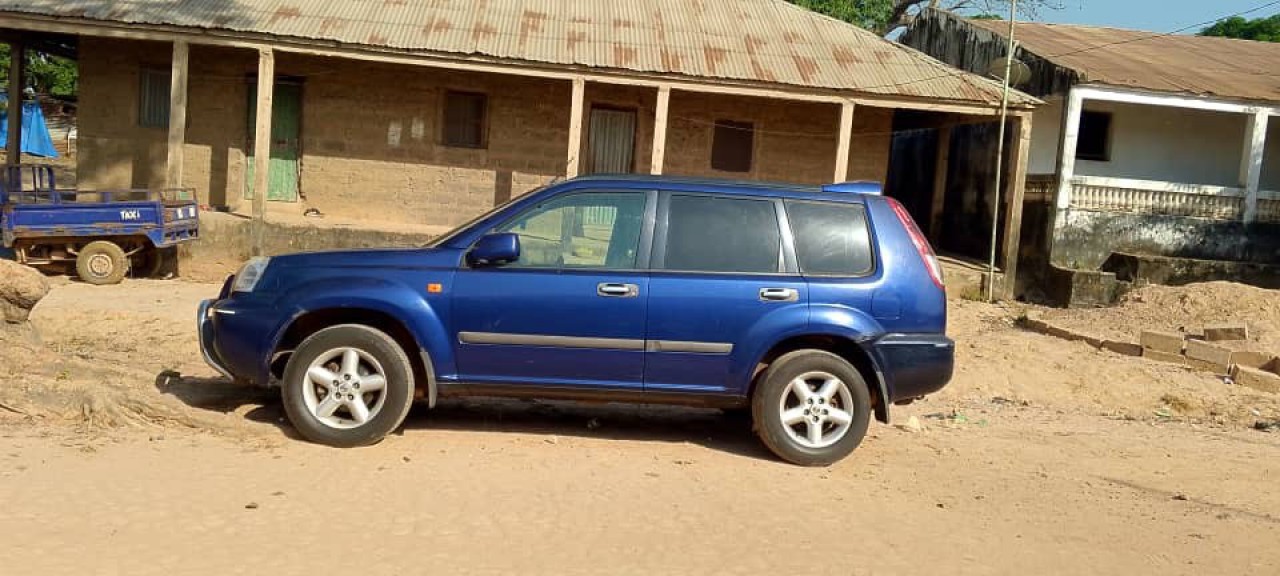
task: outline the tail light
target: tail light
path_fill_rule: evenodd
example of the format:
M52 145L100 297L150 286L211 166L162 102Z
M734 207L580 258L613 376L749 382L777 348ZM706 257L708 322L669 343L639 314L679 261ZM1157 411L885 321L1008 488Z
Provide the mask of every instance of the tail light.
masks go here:
M895 199L886 197L886 199L908 234L912 243L934 282L940 288L944 288L944 282L940 265L932 248L910 215L899 201Z

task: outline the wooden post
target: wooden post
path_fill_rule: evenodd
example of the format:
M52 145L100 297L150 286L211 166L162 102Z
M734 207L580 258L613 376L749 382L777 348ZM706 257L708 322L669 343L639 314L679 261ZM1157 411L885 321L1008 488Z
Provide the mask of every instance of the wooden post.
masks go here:
M1031 144L1032 117L1029 113L1017 117L1017 128L1010 152L1011 161L1008 167L1008 184L1009 190L1004 245L1004 270L1005 284L1002 296L1006 299L1014 299L1016 284L1026 180L1026 174Z
M1072 187L1071 180L1074 175L1075 158L1078 144L1079 130L1084 98L1082 94L1074 88L1069 93L1062 132L1062 144L1058 161L1058 190L1056 204L1058 210L1066 210L1070 205L1070 198Z
M566 169L566 178L573 178L579 175L583 120L585 81L584 77L574 77L572 83L572 95Z
M14 165L21 163L21 145L23 106L23 89L25 81L25 50L21 39L15 39L10 42L11 56L9 66L8 114L7 164Z
M189 44L183 40L178 40L173 43L170 81L171 85L167 150L166 188L182 188L184 161L183 146L185 142L185 131L187 119L188 76Z
M848 181L849 156L851 149L852 125L855 108L854 102L846 101L841 106L840 124L838 130L838 141L835 170L833 181L837 183Z
M948 181L949 157L952 132L952 126L948 125L937 129L937 149L935 163L935 175L929 225L929 234L931 242L936 245L940 242L942 229L942 217L945 205L945 199Z
M268 193L274 82L274 51L269 47L260 49L256 89L257 89L254 150L253 210L252 231L252 252L254 256L262 256L265 231L265 206Z
M665 158L665 149L667 136L670 95L671 90L670 86L663 85L658 88L653 141L652 147L651 174L656 175L663 174Z
M1268 127L1269 115L1267 111L1261 110L1253 113L1248 119L1245 132L1244 143L1240 168L1240 184L1245 190L1244 223L1251 223L1257 220L1258 197L1264 152Z

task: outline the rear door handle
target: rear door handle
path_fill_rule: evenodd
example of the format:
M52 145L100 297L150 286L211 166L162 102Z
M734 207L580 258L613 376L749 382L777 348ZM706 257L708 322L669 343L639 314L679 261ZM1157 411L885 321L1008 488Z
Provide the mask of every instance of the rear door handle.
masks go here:
M798 290L791 288L764 288L759 291L759 296L760 300L765 301L793 302L799 300L799 295Z
M597 287L597 295L603 297L626 298L632 298L638 296L639 290L637 284L613 283L600 283Z

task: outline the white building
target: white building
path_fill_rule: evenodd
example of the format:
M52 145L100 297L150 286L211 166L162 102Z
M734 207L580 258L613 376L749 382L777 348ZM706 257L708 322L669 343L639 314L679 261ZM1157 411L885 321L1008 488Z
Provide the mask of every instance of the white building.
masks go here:
M1022 238L1024 260L1046 259L1056 267L1079 270L1110 269L1116 254L1199 259L1255 264L1280 264L1280 118L1280 48L1280 44L1082 26L1018 23L1016 59L1027 65L1030 77L1017 88L1047 101L1034 115ZM1007 45L1008 22L964 19L932 9L923 14L901 41L965 70L984 72L1004 56Z

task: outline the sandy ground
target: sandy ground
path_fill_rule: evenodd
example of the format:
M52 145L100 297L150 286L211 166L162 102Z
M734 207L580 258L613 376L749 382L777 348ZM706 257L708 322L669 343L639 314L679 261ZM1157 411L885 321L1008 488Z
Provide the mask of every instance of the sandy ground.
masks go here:
M1280 574L1280 433L1256 430L1280 419L1280 397L1228 385L1211 376L1020 331L1013 324L1021 309L953 301L951 333L959 343L957 379L941 395L894 410L897 423L916 417L923 430L876 424L855 456L829 469L801 469L772 460L742 423L712 411L516 402L466 402L413 411L403 433L367 449L337 451L294 440L274 396L229 385L200 363L191 324L195 302L216 292L216 284L133 280L114 288L62 281L33 314L34 333L0 333L0 504L0 573L26 574L499 573L570 574L629 573L964 574Z
M1280 295L1276 291L1226 282L1210 282L1180 287L1150 285L1139 288L1123 296L1121 307L1095 309L1045 309L1044 316L1056 325L1087 331L1116 340L1137 342L1141 329L1177 332L1198 335L1202 333L1205 324L1220 324L1247 325L1250 333L1249 343L1240 347L1280 353Z

